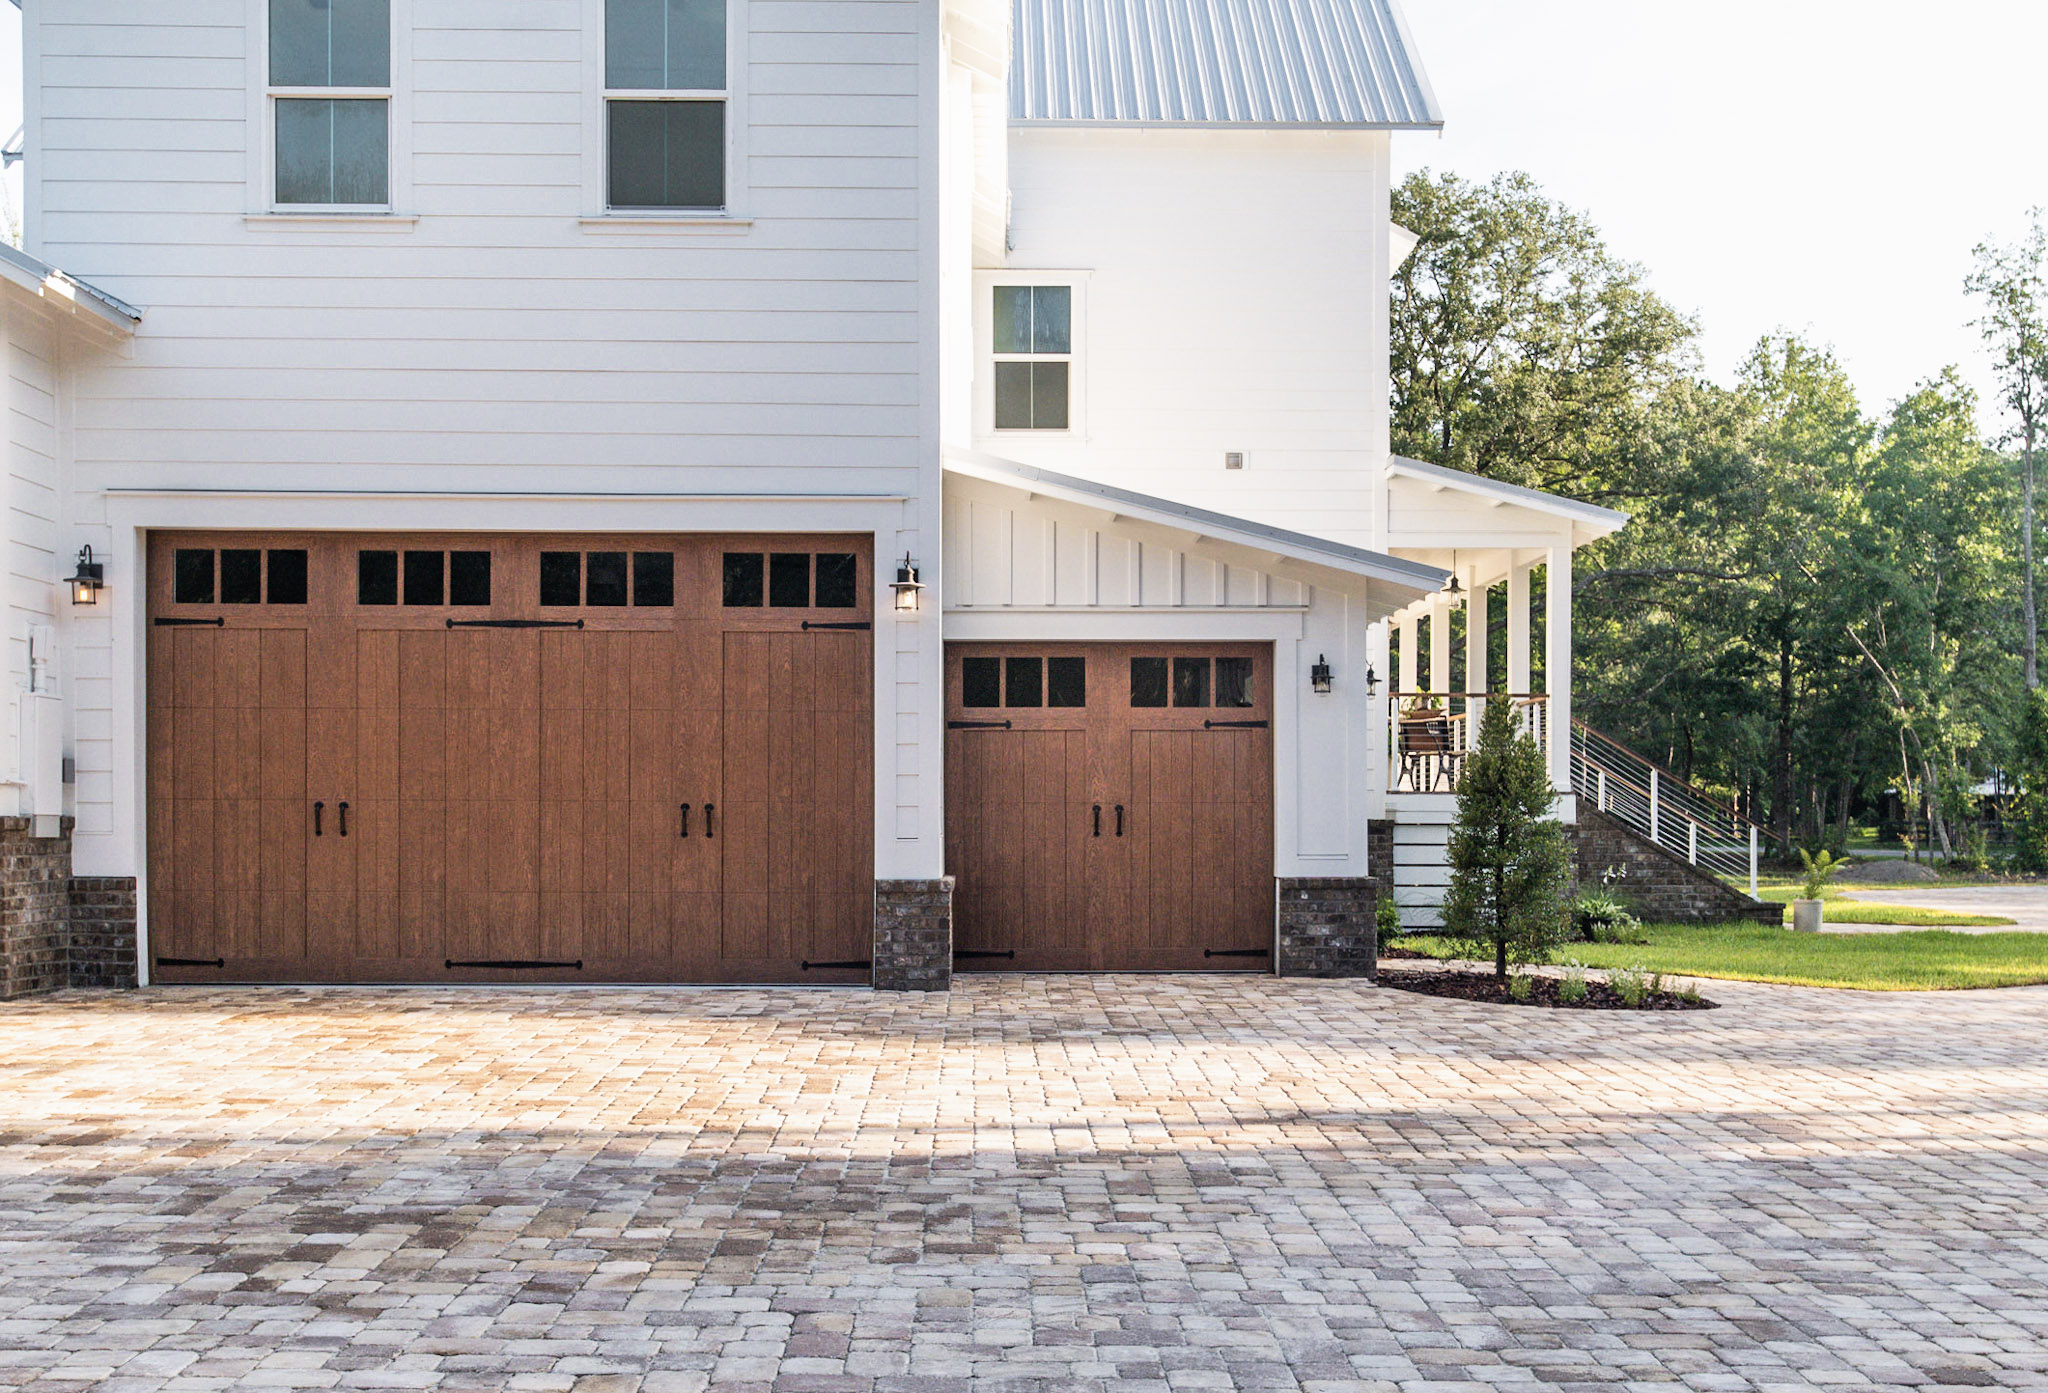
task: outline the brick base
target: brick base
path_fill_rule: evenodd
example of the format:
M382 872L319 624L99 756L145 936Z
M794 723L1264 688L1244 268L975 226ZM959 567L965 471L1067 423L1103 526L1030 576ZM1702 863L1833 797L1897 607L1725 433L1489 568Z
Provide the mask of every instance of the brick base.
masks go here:
M1278 881L1277 975L1284 977L1372 978L1377 970L1376 907L1378 888L1373 880L1362 878L1283 878Z
M137 884L134 877L72 877L70 881L70 913L69 980L72 987L133 988L137 985Z
M1570 829L1580 889L1597 888L1608 869L1621 873L1605 887L1633 906L1635 912L1647 922L1710 923L1746 920L1774 925L1782 923L1783 906L1757 901L1593 808L1581 799L1577 824Z
M0 817L0 1000L61 989L69 984L70 900L70 824L67 818L58 837L36 837L33 832L33 818L23 816Z
M953 879L876 881L873 963L873 986L878 990L911 991L948 991L951 985L953 944L952 919Z

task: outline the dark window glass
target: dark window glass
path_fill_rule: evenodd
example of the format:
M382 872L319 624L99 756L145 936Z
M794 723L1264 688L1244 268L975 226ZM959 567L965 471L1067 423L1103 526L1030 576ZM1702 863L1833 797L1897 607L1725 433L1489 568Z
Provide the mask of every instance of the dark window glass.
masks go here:
M725 202L725 104L721 101L615 101L607 102L609 129L609 206L620 208L721 208Z
M857 558L851 554L822 553L816 557L816 605L821 608L852 608L857 606Z
M769 604L775 608L808 607L811 600L810 553L777 553L770 556L769 577Z
M209 549L180 549L176 551L174 567L174 598L177 603L209 604L214 602L214 552Z
M491 554L487 551L454 551L449 554L449 603L458 606L483 607L491 604Z
M360 551L358 565L358 604L366 606L381 606L396 605L398 601L398 553L394 551Z
M998 286L993 288L993 351L998 354L1021 354L1031 352L1031 286Z
M279 549L268 551L268 603L275 605L302 605L308 602L308 552L301 549Z
M405 555L404 578L404 603L409 606L441 606L444 602L444 553L437 551L407 551Z
M540 560L540 604L544 606L575 606L581 603L581 576L582 554L578 552L542 552Z
M1041 354L1065 354L1071 352L1071 288L1064 286L1041 286L1032 288L1032 327L1030 352Z
M1086 707L1086 660L1080 657L1053 657L1046 660L1047 674L1047 705L1051 707Z
M632 566L633 576L633 604L637 607L672 607L674 602L674 554L667 552L645 553L634 553Z
M1210 662L1205 658L1174 658L1173 663L1173 705L1177 707L1205 707L1209 705Z
M1005 704L1010 707L1040 707L1043 703L1043 661L1036 657L1011 657L1006 660L1006 673L1007 687Z
M388 102L382 99L279 98L276 102L276 201L280 204L342 205L383 205L388 203Z
M1165 707L1168 703L1168 662L1165 658L1151 657L1133 657L1131 661L1131 707Z
M261 551L251 549L225 549L220 552L220 599L223 604L257 604L261 602Z
M1068 362L1027 362L1007 361L995 363L995 426L1000 429L1067 429L1069 425Z
M725 553L723 567L723 604L727 607L757 607L762 606L765 568L762 553Z
M968 657L963 660L963 706L970 708L989 708L1001 705L1001 660L991 657Z
M606 0L606 85L613 89L664 90L722 90L726 85L725 0Z
M322 87L381 87L389 84L390 0L269 0L270 81L273 86Z
M1220 657L1215 660L1215 706L1245 709L1254 705L1253 686L1253 660L1242 657Z
M585 601L589 606L624 607L628 600L628 562L626 553L604 552L592 552L587 554L586 589Z

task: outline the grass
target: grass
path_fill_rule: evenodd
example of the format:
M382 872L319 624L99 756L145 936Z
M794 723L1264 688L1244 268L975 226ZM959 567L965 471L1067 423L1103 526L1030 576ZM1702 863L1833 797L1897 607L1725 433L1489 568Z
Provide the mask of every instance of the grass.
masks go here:
M1869 935L1802 934L1763 925L1730 924L1717 926L1651 925L1644 928L1645 945L1570 943L1557 954L1601 969L1638 966L1673 977L1717 978L1836 988L1903 991L2001 987L2048 983L2048 934L2018 933L1972 935L1939 930ZM1454 956L1445 940L1405 935L1400 945L1441 958Z
M1849 897L1849 891L1830 887L1823 895L1823 922L1880 925L1906 925L1928 927L1962 927L2010 925L2017 921L2005 916L1967 913L1898 904L1857 901ZM1760 899L1787 905L1800 892L1798 887L1788 888L1760 886Z

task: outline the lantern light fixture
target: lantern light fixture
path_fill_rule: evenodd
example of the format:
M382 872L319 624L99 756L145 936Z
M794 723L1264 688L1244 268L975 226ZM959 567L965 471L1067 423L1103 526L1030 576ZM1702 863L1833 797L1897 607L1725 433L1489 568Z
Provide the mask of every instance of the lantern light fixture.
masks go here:
M1448 580L1442 592L1454 600L1465 592L1458 575L1457 551L1453 550L1453 561Z
M1328 663L1326 655L1319 654L1318 661L1311 667L1310 680L1313 692L1318 695L1328 695L1332 691L1333 681L1332 669Z
M97 594L104 586L104 564L94 559L91 546L87 543L79 552L76 572L67 580L73 605L94 605L97 601Z
M1376 697L1380 679L1369 661L1364 681L1368 697Z
M926 588L919 578L918 569L907 552L891 586L895 596L895 609L899 612L912 612L918 610L920 593Z

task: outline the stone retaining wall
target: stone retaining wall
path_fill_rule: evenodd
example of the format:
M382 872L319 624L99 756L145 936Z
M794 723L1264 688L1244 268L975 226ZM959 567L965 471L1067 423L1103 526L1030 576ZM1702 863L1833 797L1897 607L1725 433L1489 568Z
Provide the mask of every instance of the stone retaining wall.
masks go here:
M1581 801L1576 826L1570 829L1581 890L1598 887L1609 868L1621 872L1605 887L1634 906L1637 914L1648 922L1710 923L1746 920L1776 925L1782 922L1782 906L1757 901L1663 847Z

